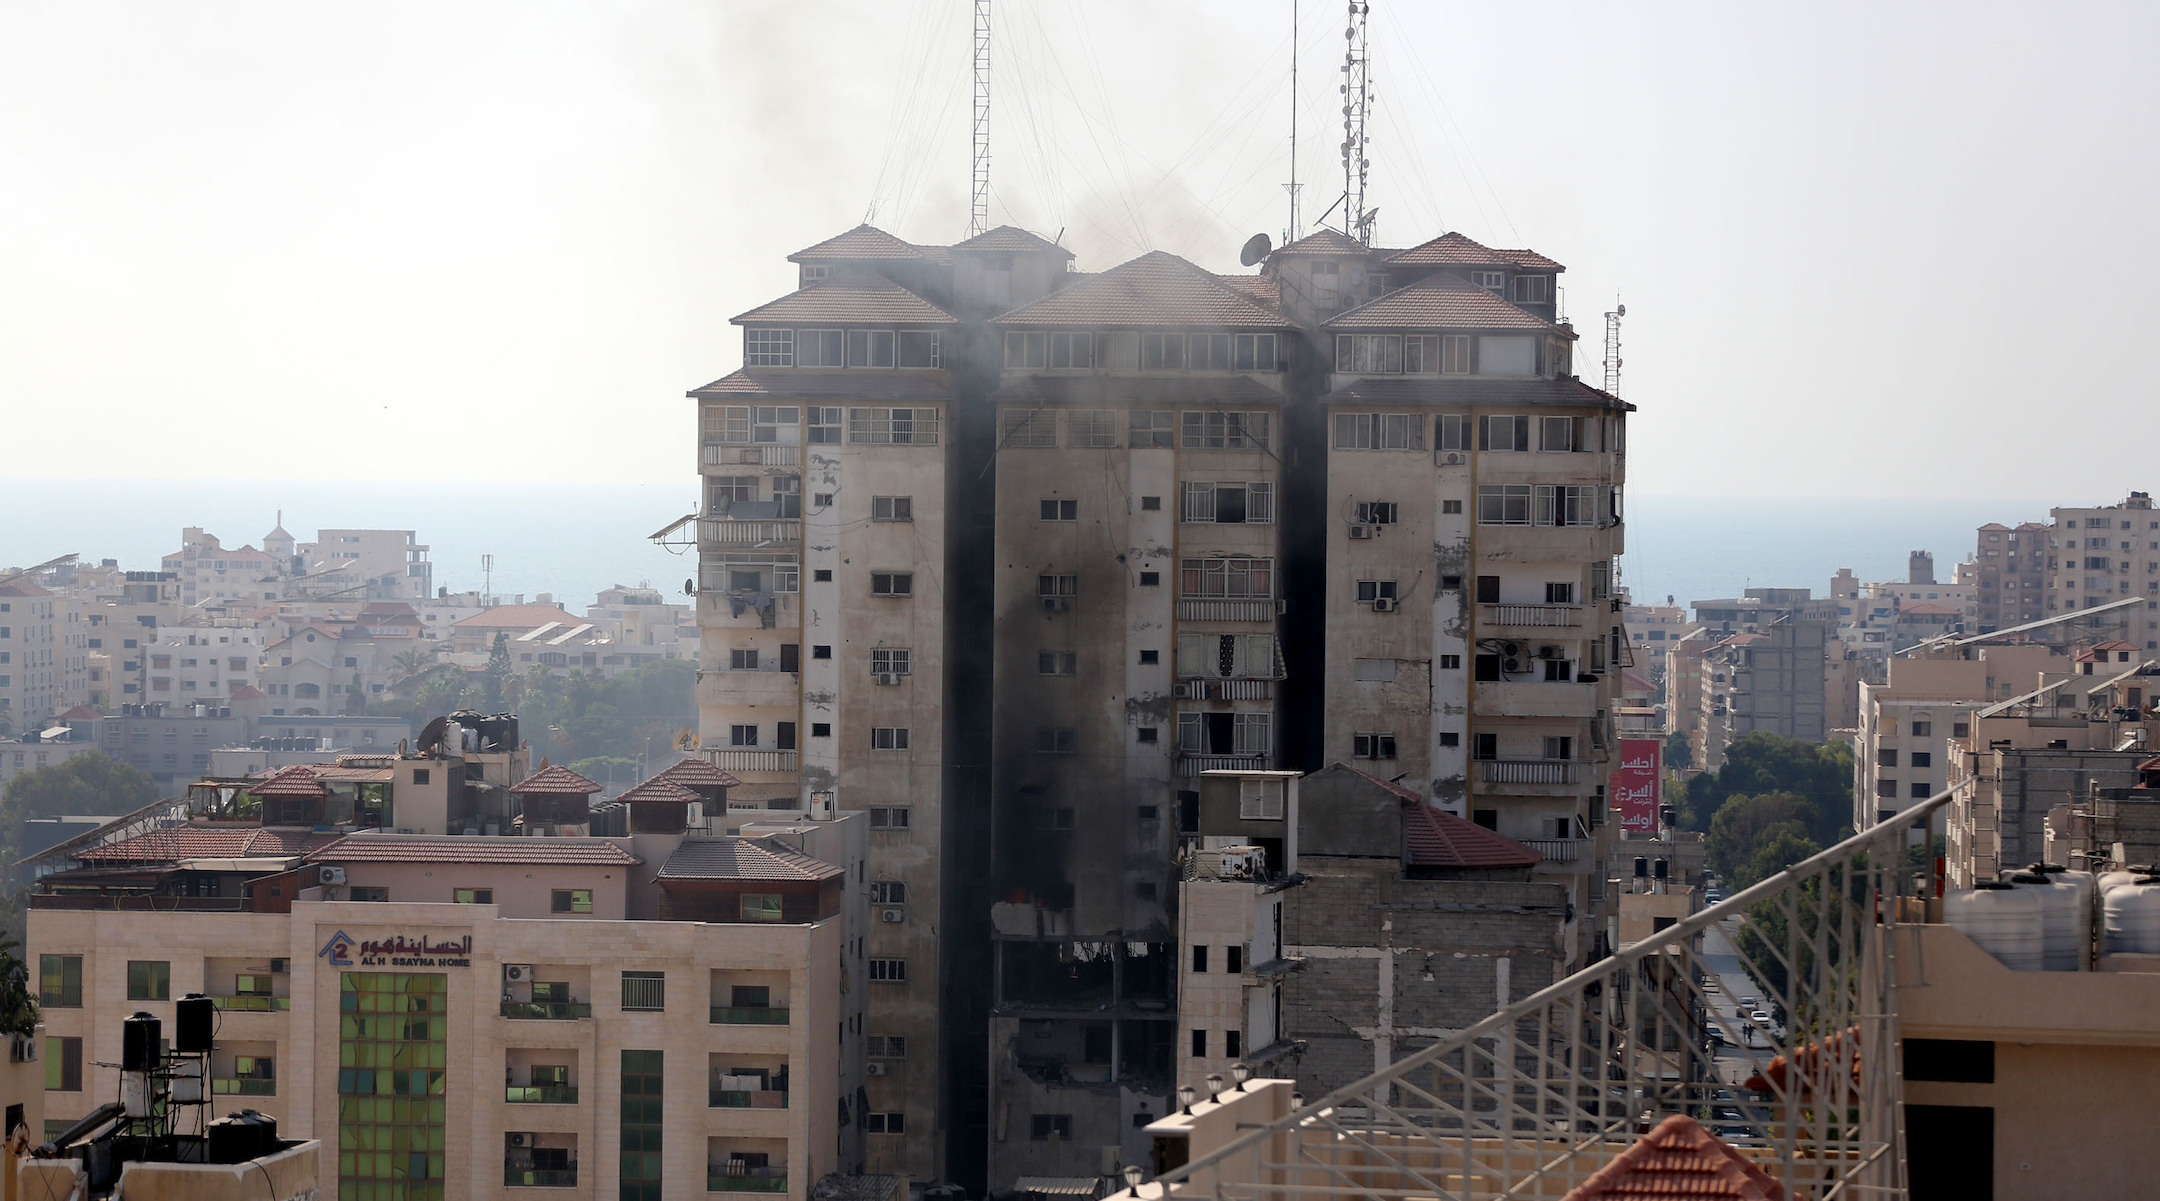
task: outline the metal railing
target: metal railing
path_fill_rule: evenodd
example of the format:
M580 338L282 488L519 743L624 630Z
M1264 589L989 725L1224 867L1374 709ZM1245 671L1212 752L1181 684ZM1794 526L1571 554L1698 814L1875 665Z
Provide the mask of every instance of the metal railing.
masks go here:
M1590 839L1551 839L1527 838L1518 840L1539 852L1544 860L1551 862L1572 862L1580 859Z
M1217 755L1181 754L1176 762L1179 776L1195 776L1208 770L1260 770L1268 768L1268 756L1264 754L1236 755Z
M1273 622L1278 614L1278 602L1272 599L1182 598L1177 601L1177 617L1181 620L1256 622Z
M791 546L800 540L802 522L791 519L752 520L735 520L724 518L706 518L699 521L699 536L701 545L749 547Z
M1480 605L1480 616L1482 624L1524 627L1578 627L1582 620L1582 607L1570 604L1501 603Z
M229 1012L281 1012L290 1010L291 998L254 994L240 995L213 995L209 998L219 1010Z
M505 1165L503 1185L511 1187L575 1187L577 1183L577 1169L573 1167L565 1169L550 1169L518 1168Z
M523 1086L505 1085L505 1103L534 1104L578 1104L578 1087L567 1085L529 1085Z
M702 462L706 466L797 466L801 460L801 447L793 445L732 443L716 441L704 441Z
M212 1095L276 1096L276 1083L274 1079L236 1077L232 1078L212 1078Z
M712 1087L709 1091L709 1108L737 1108L788 1109L788 1093L783 1090L741 1090Z
M796 771L799 760L799 752L794 750L768 750L758 749L712 748L703 752L707 760L722 771Z
M1561 1197L1671 1114L1693 1115L1779 1182L1794 1201L1905 1195L1899 1034L1895 988L1899 922L1925 877L1907 865L1909 835L1954 795L1947 791L1696 913L1282 1118L1245 1127L1139 1190L1141 1197L1257 1201L1297 1198L1463 1201ZM1735 988L1764 1001L1740 1008Z
M715 1006L710 1007L709 1024L769 1025L783 1026L789 1024L789 1009L781 1007Z
M502 1001L501 1006L501 1017L523 1020L574 1020L589 1019L592 1015L591 1005L587 1002L563 1001Z
M1569 785L1576 783L1581 764L1571 760L1478 760L1479 779L1484 783Z
M739 1172L708 1167L707 1192L733 1192L786 1193L788 1185L788 1178L784 1169L755 1169Z

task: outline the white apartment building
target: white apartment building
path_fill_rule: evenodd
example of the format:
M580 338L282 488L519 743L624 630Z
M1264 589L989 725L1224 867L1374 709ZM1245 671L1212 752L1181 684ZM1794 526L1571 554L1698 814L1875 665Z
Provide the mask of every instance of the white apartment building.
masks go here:
M264 652L265 630L253 625L220 623L213 625L184 625L159 628L156 641L147 647L147 699L171 702L209 701L229 697L233 688L260 686L260 661Z
M2119 637L2148 652L2160 651L2160 514L2147 492L2130 492L2123 502L2092 508L2060 507L2051 509L2045 582L2047 616L2052 617L2137 596L2148 598L2145 606L2106 619L2119 627Z
M305 577L296 587L305 594L315 596L336 593L373 600L418 600L433 595L432 564L428 558L429 546L418 543L415 530L320 529L314 541L294 544L292 552L303 566Z
M270 553L249 545L227 549L219 538L198 527L185 527L180 551L163 557L160 569L176 574L181 605L190 607L213 602L270 602L284 595L295 567L291 556Z
M74 602L23 577L0 583L0 734L34 733L31 727L88 697L88 662L86 640Z

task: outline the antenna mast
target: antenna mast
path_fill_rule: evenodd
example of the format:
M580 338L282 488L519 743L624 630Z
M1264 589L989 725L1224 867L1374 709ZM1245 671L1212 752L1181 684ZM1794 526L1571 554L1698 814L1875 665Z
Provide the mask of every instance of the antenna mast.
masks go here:
M1617 304L1616 309L1605 313L1604 390L1609 394L1617 397L1620 393L1622 359L1621 354L1621 321L1626 312L1624 304Z
M1345 231L1359 241L1370 245L1373 215L1364 208L1368 169L1366 120L1370 99L1368 72L1367 17L1370 5L1359 0L1349 0L1346 33L1346 55L1342 88L1345 138L1341 151L1345 175Z
M972 206L968 232L970 239L989 230L990 41L990 16L991 0L974 0L973 58Z
M1300 199L1301 186L1297 177L1298 108L1299 28L1298 0L1292 0L1293 27L1290 102L1290 180L1284 185L1289 196L1289 220L1284 241L1286 245L1302 238L1302 225Z

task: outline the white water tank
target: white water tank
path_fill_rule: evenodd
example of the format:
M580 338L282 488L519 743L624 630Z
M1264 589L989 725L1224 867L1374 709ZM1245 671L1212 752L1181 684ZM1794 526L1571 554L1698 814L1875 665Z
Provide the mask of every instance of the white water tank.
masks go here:
M2117 886L2134 883L2139 877L2138 873L2125 870L2117 870L2100 874L2097 878L2096 885L2098 893L2103 896Z
M2020 890L2029 892L2039 897L2042 932L2042 969L2052 971L2075 971L2084 968L2083 939L2089 936L2089 907L2082 912L2087 915L2081 919L2081 889L2071 882L2056 880L2040 871L2012 874L2008 880Z
M1944 922L1959 930L2009 969L2027 971L2044 969L2044 937L2039 889L1997 881L1983 881L1969 891L1951 892L1944 900Z
M2103 898L2103 951L2107 953L2160 954L2160 876L2141 876L2131 883L2118 885L2110 889Z

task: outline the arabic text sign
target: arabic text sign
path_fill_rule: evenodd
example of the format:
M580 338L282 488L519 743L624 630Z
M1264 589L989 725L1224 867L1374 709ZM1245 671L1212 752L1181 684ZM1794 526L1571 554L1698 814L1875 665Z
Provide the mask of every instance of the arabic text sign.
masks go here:
M1623 739L1619 741L1620 755L1610 781L1610 806L1622 830L1653 834L1658 826L1661 780L1661 743L1655 739Z

